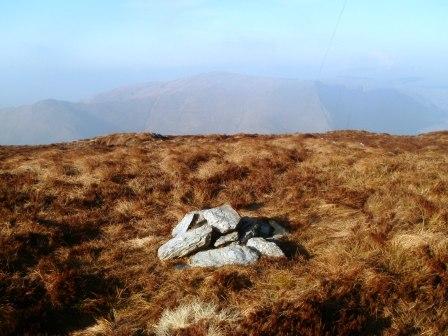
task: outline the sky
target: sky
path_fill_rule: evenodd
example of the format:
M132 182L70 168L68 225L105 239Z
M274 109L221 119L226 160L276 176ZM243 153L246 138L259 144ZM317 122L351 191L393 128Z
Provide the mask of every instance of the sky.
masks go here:
M210 71L226 71L250 74L319 80L330 80L336 78L362 78L385 82L417 82L427 86L448 88L448 0L277 0L236 0L216 1L194 0L79 0L75 1L25 0L0 0L0 107L24 104L47 98L79 100L98 92L129 84L176 78ZM338 26L337 22L345 1L347 2Z

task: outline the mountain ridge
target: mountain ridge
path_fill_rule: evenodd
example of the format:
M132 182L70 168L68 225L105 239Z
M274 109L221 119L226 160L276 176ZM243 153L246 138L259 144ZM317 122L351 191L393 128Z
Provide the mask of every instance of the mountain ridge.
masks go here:
M396 134L414 134L422 131L443 128L448 118L446 113L438 107L394 89L364 89L304 80L244 75L229 73L216 72L163 82L155 81L113 89L79 102L71 102L49 99L30 105L0 109L0 144L34 144L67 141L110 133L147 131L174 135L223 133L227 134L242 133L276 133L319 132L342 129L358 129Z

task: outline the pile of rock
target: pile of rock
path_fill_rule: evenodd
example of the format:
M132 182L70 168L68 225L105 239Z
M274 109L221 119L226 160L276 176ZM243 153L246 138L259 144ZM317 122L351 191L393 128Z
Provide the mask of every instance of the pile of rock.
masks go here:
M201 267L214 267L232 264L246 265L256 262L262 254L271 257L286 257L275 241L287 234L286 230L274 221L242 217L228 204L215 208L190 212L172 229L172 238L158 249L158 257L162 260L190 256L189 265Z

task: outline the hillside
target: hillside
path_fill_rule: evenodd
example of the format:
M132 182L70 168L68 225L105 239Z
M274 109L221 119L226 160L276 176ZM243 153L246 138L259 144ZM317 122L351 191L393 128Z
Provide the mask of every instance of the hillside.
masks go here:
M83 107L78 104L55 100L45 100L32 105L13 108L0 109L0 144L15 144L20 145L70 141L99 135L108 133L112 126L108 121L97 117L91 114L88 108Z
M278 134L296 132L319 132L342 129L357 129L395 134L415 134L428 130L445 128L448 117L447 112L423 99L414 97L395 89L366 89L291 79L262 77L225 73L211 73L187 78L163 82L155 82L112 90L96 96L86 101L74 103L49 100L32 105L0 110L0 144L39 144L59 142L118 132L140 132L145 131L175 135L198 134L224 134L247 133Z
M448 333L448 171L448 132L402 137L368 133L339 131L323 134L204 136L166 137L148 134L120 134L64 144L29 147L0 147L0 333L4 335L48 334L97 335L150 335L170 328L170 335L441 335ZM274 218L291 231L281 247L289 257L281 262L262 257L257 264L245 267L229 266L216 269L205 268L179 269L174 262L159 262L156 249L169 238L171 229L187 211L220 205L228 202L244 216Z

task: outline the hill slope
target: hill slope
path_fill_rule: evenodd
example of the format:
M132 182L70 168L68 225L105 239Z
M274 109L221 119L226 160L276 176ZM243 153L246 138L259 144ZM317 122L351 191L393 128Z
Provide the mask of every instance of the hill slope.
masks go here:
M395 134L413 134L420 133L427 129L442 127L446 127L445 120L448 120L448 114L429 102L422 99L417 99L393 89L375 89L371 90L353 89L342 86L331 86L320 84L318 87L319 96L322 104L329 113L331 117L330 125L332 129L338 130L347 129L354 129L365 130Z
M204 335L219 328L222 335L406 335L414 334L441 335L448 333L448 208L448 172L448 133L437 133L411 137L397 137L358 132L335 132L320 135L256 136L248 135L226 136L163 137L146 134L120 134L67 144L32 147L0 147L0 321L2 334L149 335L171 325L171 335ZM170 236L172 226L188 211L227 203L232 204L244 216L274 218L290 229L290 236L282 245L289 259L281 261L263 258L254 266L213 269L177 269L174 263L160 263L156 255L157 248Z
M27 144L34 144L58 142L70 141L99 135L109 133L112 128L108 122L95 116L89 112L89 108L83 107L78 104L54 100L45 100L32 105L14 108L0 109L0 144L14 144L18 145Z
M429 129L443 128L448 117L440 108L392 89L382 90L365 90L290 79L258 77L224 73L214 73L166 82L156 82L125 88L121 88L101 94L87 101L76 103L48 101L18 108L0 110L0 144L47 143L73 140L106 133L150 131L165 134L261 133L319 132L337 129L360 129L397 134L413 134Z
M330 129L328 117L321 105L313 83L300 81L246 76L241 75L217 73L205 75L164 83L150 89L144 87L139 90L137 95L132 88L128 97L133 101L134 97L150 106L145 124L146 129L165 134L175 134L232 133L244 132L255 133L279 133L305 131L311 131L318 132Z

